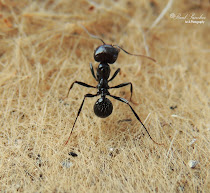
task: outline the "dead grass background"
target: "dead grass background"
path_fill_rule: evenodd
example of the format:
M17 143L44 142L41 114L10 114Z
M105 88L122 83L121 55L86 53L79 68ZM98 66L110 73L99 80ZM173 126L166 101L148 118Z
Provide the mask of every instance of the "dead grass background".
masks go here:
M60 0L23 0L19 1L4 0L0 2L0 91L1 100L0 117L0 192L163 192L208 192L209 186L209 65L210 40L209 29L209 1L190 0L178 1L140 1L128 1L122 0L104 1L80 0L76 1ZM100 37L107 43L119 44L129 52L149 55L157 60L157 64L143 58L133 57L120 52L117 62L111 66L112 74L119 66L122 72L110 85L131 81L134 86L134 100L139 105L132 105L147 127L151 135L156 141L165 143L165 147L159 146L153 143L133 115L128 106L112 100L114 107L113 115L103 120L95 116L92 109L96 99L87 99L77 123L70 142L64 147L64 143L68 137L84 94L97 91L75 85L68 99L61 100L66 94L71 83L76 80L83 81L92 85L96 85L89 69L89 63L93 61L94 69L98 65L93 58L93 50L102 43L98 40L90 38L78 24L85 26L91 33ZM183 20L170 18L170 13L185 15L195 13L197 17L202 14L206 17L205 24L185 24ZM111 90L111 93L129 99L129 88ZM190 160L198 160L198 165L193 169L187 165ZM71 151L77 152L78 157L72 157L67 154ZM193 139L197 139L195 143L188 145ZM125 119L131 119L131 121L121 121ZM178 107L173 110L169 107Z

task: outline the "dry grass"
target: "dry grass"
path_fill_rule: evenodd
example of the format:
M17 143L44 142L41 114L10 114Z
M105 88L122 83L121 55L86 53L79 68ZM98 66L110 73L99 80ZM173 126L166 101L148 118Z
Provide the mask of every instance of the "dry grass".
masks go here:
M80 0L76 1L60 0L23 0L19 1L4 0L0 2L0 91L1 98L0 109L0 192L149 192L209 192L209 95L209 51L210 40L209 31L209 2L195 0L175 1L167 8L167 1L126 1L122 0L104 1ZM100 36L105 42L122 45L127 51L149 55L156 59L157 64L143 58L129 56L121 52L116 63L111 66L112 74L119 66L122 72L110 85L131 81L134 86L134 100L138 105L131 104L147 127L151 135L156 141L165 143L165 147L154 144L126 105L112 99L114 110L112 115L104 120L95 116L92 109L96 99L87 99L77 123L70 142L64 147L64 143L68 137L84 94L97 91L75 85L70 94L68 99L61 100L66 94L71 83L76 80L83 81L96 86L89 69L89 62L93 62L95 69L97 65L93 58L93 50L102 43L95 39L90 38L78 24L82 24L93 34ZM195 13L198 17L202 14L206 17L205 24L185 24L183 20L170 18L170 13L185 15ZM116 95L129 99L129 88L123 88L110 91ZM193 169L187 165L190 160L198 160L198 165ZM78 158L67 155L71 151L77 152ZM197 139L195 143L188 145L193 139ZM125 119L131 119L131 121L120 121ZM173 110L169 107L178 107Z

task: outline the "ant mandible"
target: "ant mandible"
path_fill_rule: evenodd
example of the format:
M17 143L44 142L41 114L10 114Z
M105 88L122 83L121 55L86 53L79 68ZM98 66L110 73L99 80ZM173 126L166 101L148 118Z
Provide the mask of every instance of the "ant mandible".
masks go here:
M98 38L96 38L102 41L103 45L100 46L95 49L94 53L94 57L95 61L100 63L99 64L97 69L97 73L96 76L91 62L90 64L90 68L92 75L97 82L98 82L98 86L92 86L83 82L78 81L74 81L71 85L69 89L66 97L68 97L70 90L73 88L74 84L77 84L85 87L98 89L98 92L95 94L85 94L85 95L79 109L75 120L70 134L68 139L65 144L66 145L70 139L72 133L83 106L86 98L92 98L101 95L101 99L100 97L96 102L94 106L94 111L95 115L101 118L105 118L109 116L112 112L113 110L113 106L111 102L107 97L108 96L113 98L128 105L137 119L141 124L144 128L152 141L157 144L159 145L163 145L164 144L160 144L153 140L153 139L137 114L127 100L123 98L116 96L110 94L108 90L110 89L119 88L129 85L130 85L130 93L131 91L130 100L131 100L133 90L133 86L131 82L128 82L124 83L111 87L107 84L111 81L117 76L120 71L120 67L114 72L113 76L109 79L110 73L110 68L109 64L112 64L116 62L120 49L124 51L126 53L130 55L139 56L145 57L155 62L156 61L152 58L147 56L142 55L132 54L124 50L124 49L117 45L111 45L105 44L105 43L102 39Z

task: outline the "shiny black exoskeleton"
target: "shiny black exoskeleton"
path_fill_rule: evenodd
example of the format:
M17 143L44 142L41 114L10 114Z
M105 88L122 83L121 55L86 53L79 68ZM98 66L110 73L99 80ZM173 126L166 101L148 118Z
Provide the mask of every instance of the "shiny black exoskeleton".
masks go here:
M76 122L79 116L86 98L90 98L95 97L100 95L101 96L96 102L94 106L94 112L97 116L101 118L105 118L109 116L112 112L113 110L113 106L111 102L107 97L108 96L127 104L130 108L139 122L140 122L148 134L151 139L156 143L152 138L144 125L137 114L127 100L123 98L112 95L109 93L109 89L125 87L124 86L130 85L130 90L131 94L130 99L131 100L133 89L132 83L130 82L124 83L111 87L109 87L108 83L114 79L120 71L120 68L118 68L110 79L109 80L110 72L110 68L109 64L113 64L117 60L120 49L127 53L127 54L134 55L129 53L120 47L119 46L109 45L106 44L101 40L104 44L95 49L94 56L95 61L100 63L98 66L96 75L95 75L93 67L91 63L90 64L90 68L92 75L97 82L98 82L98 86L92 86L87 84L83 82L77 81L73 82L69 89L67 96L75 83L85 87L94 88L98 90L96 94L86 94L83 99L82 103L77 114L77 116L75 120L69 137L65 144L67 144L73 131ZM155 60L151 58L146 56L143 56L148 58L154 61ZM135 55L137 56L141 56L143 55Z

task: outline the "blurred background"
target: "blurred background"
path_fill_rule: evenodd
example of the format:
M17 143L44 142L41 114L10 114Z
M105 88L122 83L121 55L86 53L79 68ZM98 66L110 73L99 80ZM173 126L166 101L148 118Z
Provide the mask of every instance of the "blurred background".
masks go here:
M126 0L80 0L76 1L66 0L25 0L19 1L5 0L0 2L0 125L0 190L4 192L160 192L208 192L209 186L209 93L209 54L210 50L209 23L209 0L164 1L152 0L147 1L141 0L130 1ZM95 49L103 43L99 40L92 38L85 30L90 33L101 38L107 44L117 44L129 52L136 54L142 54L154 58L156 62L140 57L131 56L121 51L116 62L110 65L112 75L117 68L121 68L121 72L109 85L113 86L125 82L133 82L134 92L132 106L146 126L153 138L165 146L158 146L150 139L127 105L111 99L114 107L113 113L107 119L101 119L94 115L93 108L96 98L86 100L69 143L64 145L69 135L84 95L90 93L95 94L98 90L86 88L76 85L71 91L68 98L65 97L72 82L78 80L94 86L98 84L91 75L89 63L93 64L95 71L98 65L94 60L93 55ZM109 91L114 95L122 97L129 100L130 94L129 87ZM75 158L71 152L77 153Z

